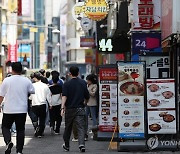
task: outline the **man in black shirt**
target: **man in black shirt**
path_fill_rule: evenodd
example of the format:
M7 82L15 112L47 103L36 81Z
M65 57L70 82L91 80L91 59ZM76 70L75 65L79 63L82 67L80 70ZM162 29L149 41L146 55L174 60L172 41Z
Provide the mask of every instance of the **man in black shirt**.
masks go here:
M85 143L84 139L85 131L85 103L89 98L89 93L87 89L87 86L85 81L78 78L79 70L79 68L74 66L73 65L70 69L70 74L72 77L72 79L63 85L62 98L61 115L63 116L65 112L65 129L63 137L65 143L61 146L63 147L65 151L69 151L69 142L72 130L73 123L76 125L78 133L78 136L79 148L81 152L85 152Z

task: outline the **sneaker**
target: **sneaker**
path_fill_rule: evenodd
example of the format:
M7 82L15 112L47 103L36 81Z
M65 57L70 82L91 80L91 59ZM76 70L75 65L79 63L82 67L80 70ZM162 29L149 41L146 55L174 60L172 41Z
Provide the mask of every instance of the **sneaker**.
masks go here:
M34 136L37 137L38 136L39 128L40 127L37 127L34 133Z
M85 146L84 145L81 145L79 146L80 152L85 152Z
M72 138L72 142L78 142L78 139L74 138Z
M55 131L54 132L55 135L60 135L60 133Z
M6 151L5 149L5 154L10 154L11 152L12 146L13 148L13 143L10 141L7 146Z
M36 137L41 138L42 138L42 135L39 135Z
M18 152L17 154L24 154L19 152Z
M85 136L84 140L87 141L88 139L88 135L86 133Z
M64 145L63 143L62 147L64 150L64 151L68 152L69 151L69 147L66 147L65 143Z

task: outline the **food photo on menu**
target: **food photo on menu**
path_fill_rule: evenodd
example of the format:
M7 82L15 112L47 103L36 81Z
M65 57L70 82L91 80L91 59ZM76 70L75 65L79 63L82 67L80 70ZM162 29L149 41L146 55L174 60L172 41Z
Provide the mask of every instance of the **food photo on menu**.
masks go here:
M102 85L102 87L101 91L110 91L110 85Z
M164 110L166 111L154 111L148 112L148 132L151 134L171 134L176 133L176 124L175 111L170 111Z
M123 70L119 70L119 83L120 95L130 95L143 96L144 94L144 90L143 77L143 73L139 72L139 69L121 69Z
M147 105L148 109L164 108L168 109L169 108L175 108L175 98L174 89L174 85L170 83L147 83Z

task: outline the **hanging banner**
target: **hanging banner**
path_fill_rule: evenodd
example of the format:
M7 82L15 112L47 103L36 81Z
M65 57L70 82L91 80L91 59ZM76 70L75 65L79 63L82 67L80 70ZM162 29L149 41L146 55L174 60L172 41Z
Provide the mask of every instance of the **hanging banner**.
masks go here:
M8 45L8 61L15 62L17 61L17 43L13 45L11 44Z
M130 62L130 63L119 62L117 63L118 67L118 117L119 133L119 137L122 138L143 138L145 137L144 122L144 97L145 93L144 84L144 68L143 64L139 63L134 63Z
M148 124L148 134L176 134L176 119L177 121L176 114L175 95L175 80L173 79L148 79L147 82L147 96Z
M115 126L117 122L117 70L114 65L114 67L108 67L104 66L99 68L99 108L99 131L104 132L113 132L115 128Z
M133 22L132 29L135 30L160 30L161 14L161 0L133 0Z

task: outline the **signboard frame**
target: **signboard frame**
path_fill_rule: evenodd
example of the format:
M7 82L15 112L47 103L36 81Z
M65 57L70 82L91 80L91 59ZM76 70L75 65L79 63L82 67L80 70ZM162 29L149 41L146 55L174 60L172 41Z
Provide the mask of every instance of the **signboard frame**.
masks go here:
M140 138L123 138L119 137L119 119L118 121L118 134L117 147L119 152L126 151L145 151L147 148L146 144L147 132L147 124L145 122L147 115L146 116L145 112L147 108L146 103L147 94L146 96L146 88L144 88L144 113L144 119L143 117L144 123L144 137ZM143 67L143 73L144 87L146 87L146 69L146 62L144 61L117 61L116 64L116 66L118 70L118 63L128 64L129 62L131 65L136 64L141 64ZM117 84L117 93L118 93L117 97L117 101L118 103L119 92L119 88ZM118 118L119 118L119 103L116 104L118 104L117 106ZM118 80L119 80L119 76L118 78ZM119 73L117 74L119 75ZM118 84L119 81L117 83Z
M117 70L118 68L118 64L119 66L121 62L122 63L124 67L125 65L129 66L127 65L133 66L134 63L134 66L142 65L142 70L141 70L143 74L143 76L141 78L143 81L144 86L146 85L145 79L146 75L146 66L144 61L119 61L115 64L117 64ZM120 105L119 102L119 97L120 91L119 86L120 78L119 74L120 74L118 71L118 75L117 90L117 94L118 92L117 98L118 106L117 104L118 109L117 107L118 115L118 122L119 122L119 109L120 109L119 106ZM146 127L145 122L143 126L144 132L144 137L135 137L137 136L131 137L126 137L124 136L125 139L144 139L146 135ZM143 101L144 109L146 109L146 102L145 104L146 96L146 89L144 88L143 91L144 91L142 95L140 95L144 97L140 99L144 100ZM146 118L145 115L145 111L143 111L143 121L144 119L143 123L144 122ZM131 94L125 94L123 95L128 97L128 98L133 96L129 95ZM134 70L130 70L128 71L132 73L133 71ZM119 130L118 135L120 135L120 131ZM118 136L119 138L123 138L122 136L120 136L122 137ZM136 133L129 133L133 135L134 134ZM118 129L120 125L119 124L119 123L118 124ZM128 79L124 79L122 80L126 80ZM129 100L129 102L131 101L133 100ZM135 83L135 78L134 81ZM138 71L140 71L139 69ZM125 74L126 76L126 73ZM127 74L128 76L128 73Z
M115 124L114 127L111 128L111 131L102 131L98 130L97 139L99 141L110 141L112 137L114 129L115 129ZM115 64L109 64L105 65L102 65L98 66L97 71L98 75L98 79L99 87L100 89L100 76L99 72L100 74L100 69L116 69L117 71L117 65ZM100 90L99 91L99 106L101 105ZM117 134L115 131L114 140L117 140L118 139ZM117 87L117 83L115 83L115 84ZM117 82L117 78L116 81ZM117 100L116 98L115 100ZM117 74L116 75L117 77ZM117 110L117 107L116 108ZM100 112L100 109L99 110ZM100 116L100 113L99 114ZM100 120L100 117L99 118Z
M149 134L147 131L147 149L150 151L166 151L170 150L177 151L179 150L179 145L180 141L178 137L179 130L178 127L178 123L179 119L178 112L177 107L178 109L177 98L177 83L175 79L176 78L169 78L165 79L158 79L161 80L174 80L174 95L175 99L174 104L174 108L176 119L176 133L164 133L157 134L159 133L153 134ZM149 142L154 142L154 145L150 145L152 144ZM163 112L163 110L160 109L158 110ZM147 79L149 80L153 80L152 77L151 79ZM154 80L158 80L156 79L154 78ZM148 114L147 112L147 116L148 118ZM166 144L162 144L165 143L166 141ZM147 110L148 112L148 109Z

